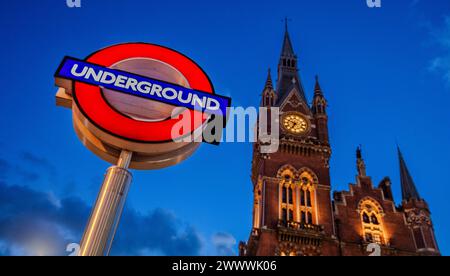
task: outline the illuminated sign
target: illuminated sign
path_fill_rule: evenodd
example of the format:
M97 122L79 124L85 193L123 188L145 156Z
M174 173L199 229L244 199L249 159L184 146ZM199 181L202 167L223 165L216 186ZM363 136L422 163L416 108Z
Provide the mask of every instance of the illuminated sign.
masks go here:
M108 47L95 52L83 60L68 57L64 58L55 75L55 83L60 88L56 96L57 104L73 110L73 124L76 132L83 144L101 158L111 163L117 162L121 151L125 149L134 152L130 167L138 169L155 169L177 164L192 154L199 146L198 132L207 129L207 123L217 116L225 118L226 112L231 103L230 98L217 95L208 76L193 60L178 52L163 46L145 43L126 43ZM185 124L187 119L189 127L176 128L181 124ZM196 136L190 141L184 138Z
M59 87L56 97L57 105L72 109L73 126L81 142L96 155L115 165L108 169L81 241L79 255L84 256L95 256L108 255L118 225L132 177L128 169L159 169L180 163L195 152L205 137L202 133L208 129L212 133L221 133L223 126L218 130L213 122L226 120L227 110L231 103L231 99L217 95L208 76L195 62L178 52L162 46L144 43L126 43L105 48L90 55L84 61L66 56L55 73L55 84Z
M90 84L100 86L132 95L162 102L208 113L222 116L226 116L227 109L230 105L230 100L229 98L191 89L170 83L122 71L112 69L69 57L65 57L55 76L59 78L65 78Z

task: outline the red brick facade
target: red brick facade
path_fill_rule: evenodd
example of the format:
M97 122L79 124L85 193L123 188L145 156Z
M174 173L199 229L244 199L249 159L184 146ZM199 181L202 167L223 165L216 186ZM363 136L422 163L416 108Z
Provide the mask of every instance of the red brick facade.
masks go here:
M280 107L280 142L278 153L262 154L259 142L254 144L252 168L252 178L254 193L253 228L247 243L242 242L239 247L240 255L254 256L291 255L355 256L372 254L371 246L381 250L380 255L439 255L427 203L420 198L402 156L399 151L403 203L397 207L392 197L391 182L388 177L376 186L365 172L365 167L360 148L357 152L357 167L358 173L355 184L351 184L348 191L331 193L329 166L331 151L328 135L328 119L326 111L327 104L317 78L312 105L308 105L298 74L296 57L286 28L281 56L279 61L277 87L272 86L270 71L262 96L262 107Z

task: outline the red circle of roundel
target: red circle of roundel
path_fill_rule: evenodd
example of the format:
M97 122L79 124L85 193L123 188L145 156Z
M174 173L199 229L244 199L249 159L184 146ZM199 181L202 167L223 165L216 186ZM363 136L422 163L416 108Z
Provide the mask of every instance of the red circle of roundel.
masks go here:
M187 110L177 119L168 119L163 121L153 122L138 121L128 117L118 112L107 103L104 98L100 87L74 81L73 95L76 103L81 112L95 125L105 131L118 137L133 141L148 143L168 142L187 134L182 132L178 137L172 137L172 127L186 115L191 117L191 121L192 131L202 126L206 119L200 120L194 120L194 113L198 111ZM152 58L166 63L177 69L187 80L192 89L199 90L209 93L214 94L214 89L212 84L205 72L192 60L180 53L168 48L154 44L140 43L129 43L111 46L96 52L89 56L85 61L103 66L109 67L120 61L131 58Z

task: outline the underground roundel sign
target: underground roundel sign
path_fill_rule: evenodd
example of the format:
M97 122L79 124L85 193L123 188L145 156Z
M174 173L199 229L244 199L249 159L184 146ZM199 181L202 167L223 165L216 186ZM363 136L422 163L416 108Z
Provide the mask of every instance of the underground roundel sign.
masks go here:
M227 109L231 103L230 98L215 94L214 88L208 76L193 60L178 52L162 46L144 43L126 43L105 48L90 55L84 60L65 56L55 74L55 81L59 89L56 96L57 104L71 108L73 112L73 124L76 132L83 144L100 157L112 163L116 162L121 150L128 150L133 152L132 168L143 169L159 168L175 164L188 157L199 146L198 139L185 139L193 136L198 131L206 128L208 122L215 118L226 118Z

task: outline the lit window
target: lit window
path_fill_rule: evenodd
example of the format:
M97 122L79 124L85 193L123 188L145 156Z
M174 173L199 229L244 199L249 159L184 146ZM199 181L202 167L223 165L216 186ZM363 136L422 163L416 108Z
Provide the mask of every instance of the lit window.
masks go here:
M289 200L289 204L293 204L293 189L291 188L288 189L289 193L288 196Z
M306 218L306 213L303 211L301 211L301 222L306 223L307 223Z
M314 202L315 198L313 181L314 177L306 171L300 174L298 179L292 169L286 169L280 172L280 186L279 190L280 196L279 198L280 202L279 208L280 212L280 221L287 222L299 222L307 224L313 224L313 218L315 213L314 206Z
M288 221L293 221L294 219L294 214L292 208L291 210L290 208L289 213Z
M366 215L368 214L364 212L363 215L363 222L366 223L370 223L370 220L368 215Z
M282 219L283 221L287 221L287 210L288 209L284 208L282 210Z
M311 195L310 191L306 191L306 197L307 207L311 207L312 206L311 203Z
M379 225L378 219L377 218L375 214L372 214L371 218L371 222L375 225Z
M361 214L361 220L362 224L363 236L366 242L373 243L384 244L384 236L381 218L381 212L382 214L381 206L372 200L366 200L359 205L362 210L360 210Z
M309 212L307 214L308 219L308 223L311 224L312 224L312 214L313 213Z

